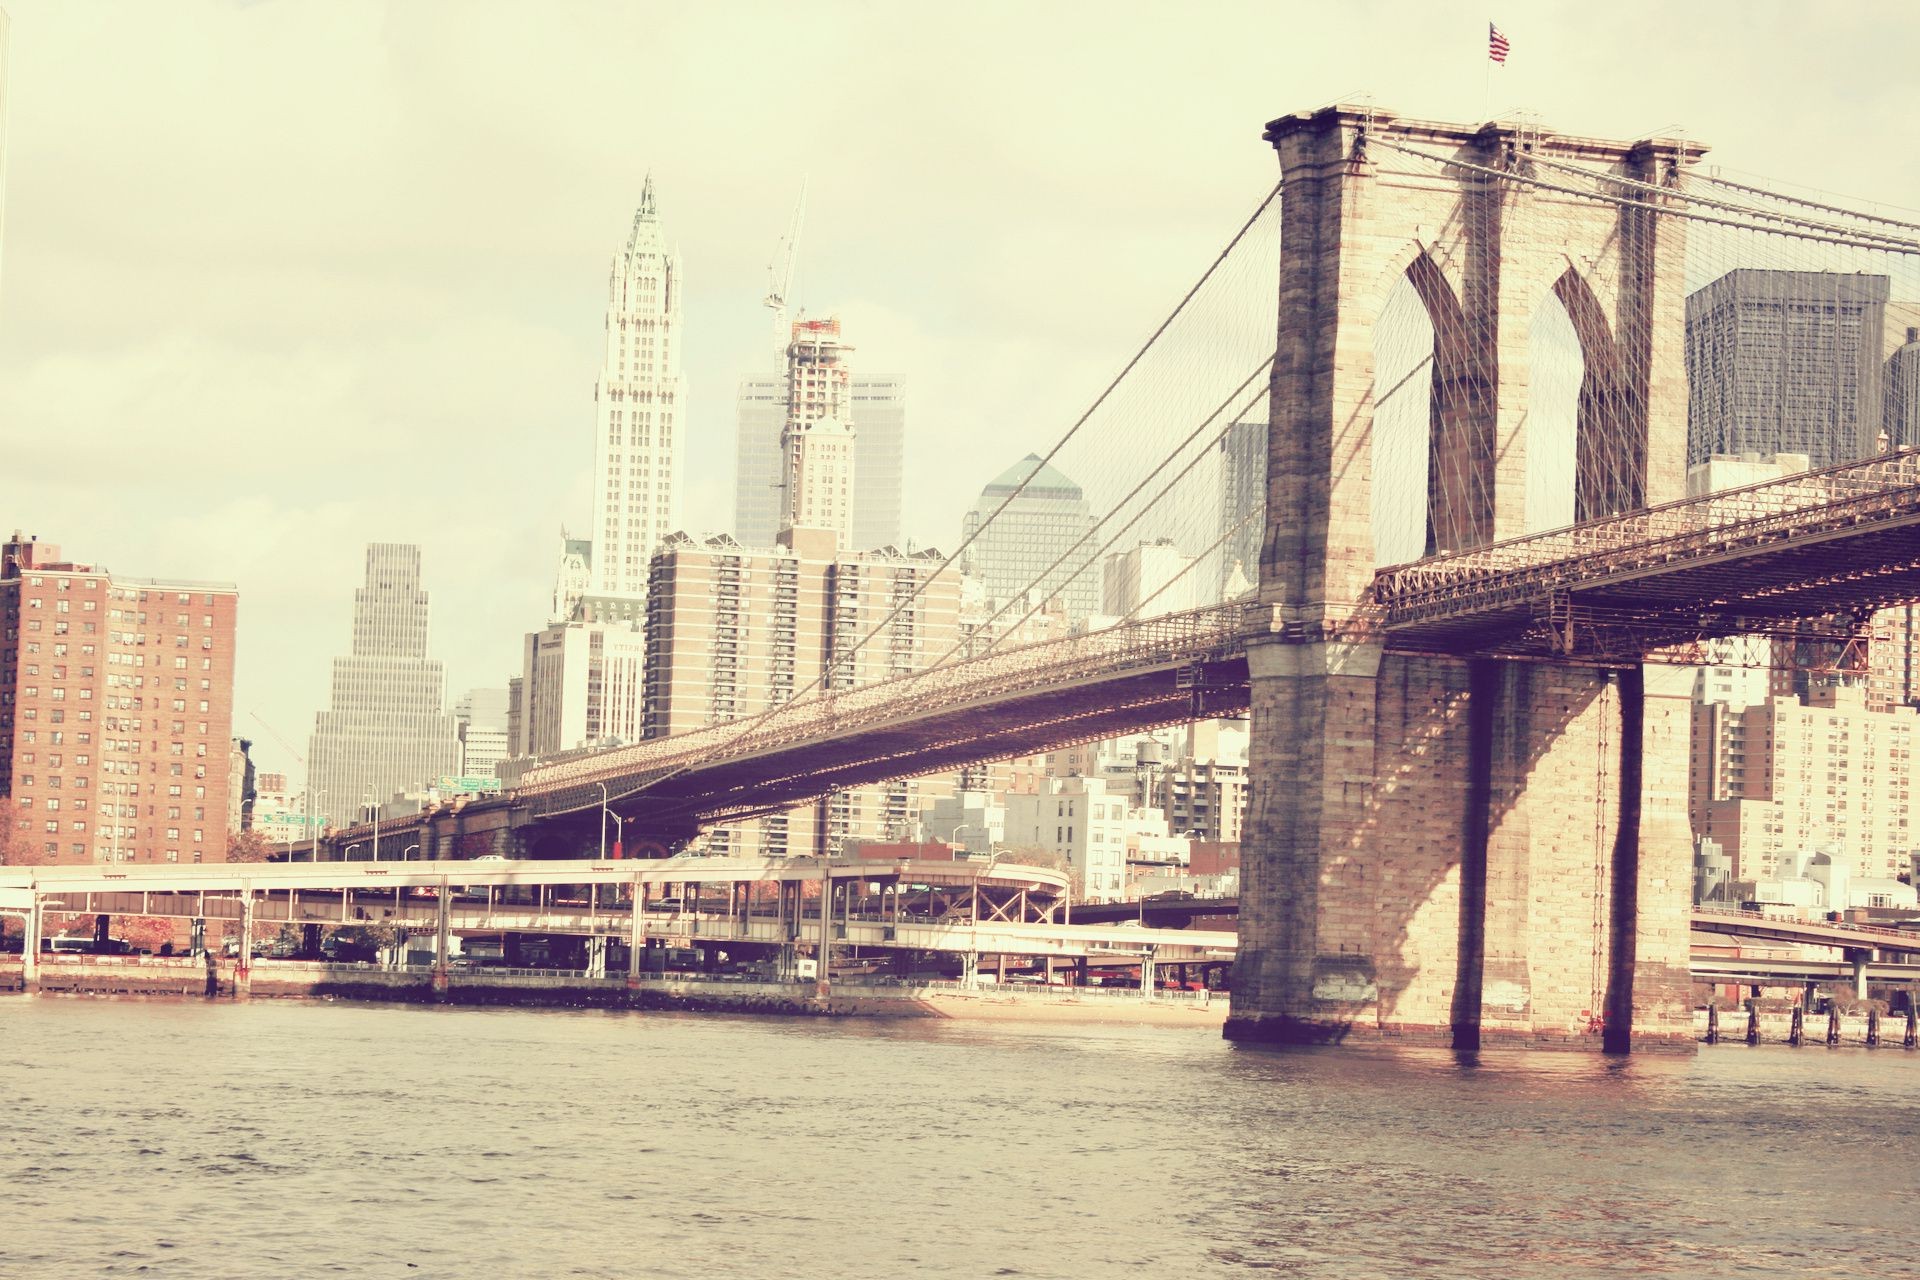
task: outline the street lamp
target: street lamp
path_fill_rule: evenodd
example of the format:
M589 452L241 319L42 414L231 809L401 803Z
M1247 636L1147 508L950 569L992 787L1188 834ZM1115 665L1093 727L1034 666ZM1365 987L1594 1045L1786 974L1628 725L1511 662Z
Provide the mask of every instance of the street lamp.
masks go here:
M960 833L977 824L970 824L962 823L956 826L948 843L952 844L960 845L962 849L966 849L964 842L960 838ZM970 858L970 850L968 855Z
M351 856L354 849L361 847L364 842L355 842L348 845L343 853L342 861L351 861Z
M420 844L417 843L406 846L403 850L402 861L408 860L409 855L414 851L420 848Z
M602 781L596 784L602 792L602 820L599 826L599 860L604 861L606 856L605 841L605 827L608 814L608 803L609 799L606 784Z
M610 817L616 825L615 847L617 853L622 851L623 845L624 821L621 815L603 809L603 821L601 825L602 847L604 852L604 831L605 819Z
M317 851L319 826L315 819L315 811L316 805L313 789L309 786L308 801L308 823L312 840L311 861L318 863ZM320 789L318 793L319 799L323 802L326 795L325 789Z

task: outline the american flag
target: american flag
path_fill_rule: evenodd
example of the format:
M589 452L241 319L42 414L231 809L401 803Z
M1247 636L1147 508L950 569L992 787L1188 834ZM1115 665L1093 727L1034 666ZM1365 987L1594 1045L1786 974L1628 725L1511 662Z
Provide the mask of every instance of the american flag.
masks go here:
M1507 38L1495 25L1489 23L1489 48L1488 56L1492 62L1504 64L1507 58L1510 46Z

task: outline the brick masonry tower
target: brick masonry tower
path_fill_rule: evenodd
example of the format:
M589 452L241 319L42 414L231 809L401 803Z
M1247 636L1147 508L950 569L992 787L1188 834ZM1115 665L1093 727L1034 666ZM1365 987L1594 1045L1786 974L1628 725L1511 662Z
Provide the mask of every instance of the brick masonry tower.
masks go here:
M1495 125L1460 127L1338 106L1270 123L1283 181L1280 311L1268 463L1268 523L1260 566L1261 637L1251 645L1254 790L1244 849L1240 952L1230 1038L1315 1043L1377 1036L1444 1044L1555 1043L1611 1049L1690 1043L1688 975L1687 673L1682 669L1561 665L1386 651L1372 603L1374 326L1390 290L1407 278L1434 324L1427 520L1430 551L1466 551L1525 531L1529 324L1550 295L1567 312L1584 358L1577 416L1574 508L1583 520L1684 496L1685 426L1683 220L1659 215L1660 188L1676 189L1703 149L1670 141L1610 142ZM1556 198L1549 183L1506 180L1549 158L1606 169L1622 178L1620 201ZM1448 161L1423 167L1399 147Z

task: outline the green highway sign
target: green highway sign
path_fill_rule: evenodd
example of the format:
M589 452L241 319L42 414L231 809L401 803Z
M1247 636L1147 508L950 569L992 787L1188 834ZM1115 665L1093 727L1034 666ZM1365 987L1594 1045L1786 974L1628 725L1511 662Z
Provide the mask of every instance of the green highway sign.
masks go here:
M502 789L502 784L497 777L460 777L442 776L438 781L439 790L450 792L480 793L498 791Z

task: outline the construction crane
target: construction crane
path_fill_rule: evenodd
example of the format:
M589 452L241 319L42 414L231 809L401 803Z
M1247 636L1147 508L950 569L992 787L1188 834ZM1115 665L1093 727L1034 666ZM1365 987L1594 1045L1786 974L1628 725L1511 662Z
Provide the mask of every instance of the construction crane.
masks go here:
M773 311L773 338L776 355L783 368L790 337L788 314L796 257L804 219L807 186L805 180L787 230L769 267L769 291L763 303Z
M255 711L250 710L249 715L265 729L293 758L297 762L303 766L307 763L301 753L270 724Z

